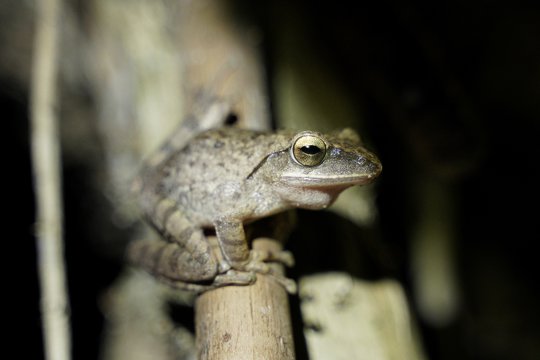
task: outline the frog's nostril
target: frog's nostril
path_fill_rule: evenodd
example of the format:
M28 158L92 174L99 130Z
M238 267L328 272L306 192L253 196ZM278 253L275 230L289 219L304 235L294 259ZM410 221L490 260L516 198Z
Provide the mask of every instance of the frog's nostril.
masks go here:
M237 114L234 112L230 112L225 119L224 124L227 126L231 126L236 125L239 119Z

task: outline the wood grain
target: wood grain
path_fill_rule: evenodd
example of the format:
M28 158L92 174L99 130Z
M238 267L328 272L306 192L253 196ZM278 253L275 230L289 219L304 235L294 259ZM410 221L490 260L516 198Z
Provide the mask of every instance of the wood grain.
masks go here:
M229 286L206 292L197 299L195 307L196 313L196 329L198 360L250 359L287 360L295 358L289 310L288 295L284 287L269 276L258 275L255 284L248 286ZM282 248L276 240L261 238L253 242L253 249L277 251ZM272 264L273 270L283 275L283 265Z

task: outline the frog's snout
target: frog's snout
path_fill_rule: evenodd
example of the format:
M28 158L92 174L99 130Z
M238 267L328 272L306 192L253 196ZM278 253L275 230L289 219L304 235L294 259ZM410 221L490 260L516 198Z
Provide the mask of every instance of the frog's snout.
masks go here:
M357 162L364 170L367 175L368 179L372 180L378 177L382 171L382 165L380 161L377 156L369 152L367 152L358 157Z

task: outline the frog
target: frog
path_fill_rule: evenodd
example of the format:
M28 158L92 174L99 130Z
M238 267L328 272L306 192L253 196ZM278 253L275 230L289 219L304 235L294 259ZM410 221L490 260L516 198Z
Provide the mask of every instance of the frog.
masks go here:
M170 286L199 292L227 285L248 285L256 281L257 274L267 274L271 272L267 262L276 261L291 266L294 260L290 252L260 253L251 249L244 228L249 223L296 208L316 210L329 207L343 191L352 186L369 184L382 172L382 165L376 155L366 149L355 131L348 128L324 134L316 131L305 130L299 131L289 130L267 131L243 129L235 126L202 127L199 131L193 130L195 124L205 122L188 119L182 131L177 132L143 167L136 179L134 187L143 216L161 236L158 240L138 240L131 245L127 255L131 262ZM226 118L221 108L214 111L206 117ZM292 293L295 286L281 278L280 282ZM187 137L185 129L190 127L193 135Z

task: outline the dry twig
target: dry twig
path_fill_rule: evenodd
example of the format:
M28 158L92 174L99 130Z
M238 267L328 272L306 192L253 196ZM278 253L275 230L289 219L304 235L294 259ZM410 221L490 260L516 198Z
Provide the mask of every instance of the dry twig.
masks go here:
M43 0L37 2L37 21L31 90L32 94L31 101L32 127L31 133L34 179L37 208L37 236L38 266L42 293L41 304L43 316L43 326L46 359L66 360L70 358L70 343L67 295L63 254L62 231L63 221L61 201L59 141L57 118L55 113L57 98L56 84L59 35L59 20L61 8L61 0Z

